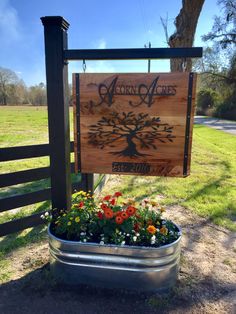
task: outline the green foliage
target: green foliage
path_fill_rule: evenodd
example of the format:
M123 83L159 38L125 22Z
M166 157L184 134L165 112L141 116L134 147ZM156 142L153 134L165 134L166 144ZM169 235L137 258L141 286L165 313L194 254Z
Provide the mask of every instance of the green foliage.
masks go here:
M236 43L236 7L233 0L217 0L221 10L221 16L215 16L213 26L211 32L203 36L203 41L211 41L211 47L204 48L204 54L202 59L197 61L195 65L196 69L200 70L202 78L201 78L200 83L201 89L205 88L212 89L220 95L220 98L217 105L212 113L217 117L235 120L236 118L235 100L236 80L236 55L235 51ZM200 110L200 113L205 113Z
M210 89L203 89L199 91L197 95L197 114L206 114L208 110L216 106L218 99L219 96L218 95L214 90Z
M224 100L225 101L221 103L216 107L215 111L215 115L220 118L232 120L236 120L236 92L234 92L234 93Z

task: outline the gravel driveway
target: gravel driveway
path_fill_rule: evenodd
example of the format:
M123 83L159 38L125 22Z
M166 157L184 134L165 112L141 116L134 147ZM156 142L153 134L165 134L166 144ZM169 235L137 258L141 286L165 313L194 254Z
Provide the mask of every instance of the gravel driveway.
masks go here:
M231 134L236 135L236 121L232 121L215 118L203 116L195 116L194 121L195 124L199 124L208 126Z

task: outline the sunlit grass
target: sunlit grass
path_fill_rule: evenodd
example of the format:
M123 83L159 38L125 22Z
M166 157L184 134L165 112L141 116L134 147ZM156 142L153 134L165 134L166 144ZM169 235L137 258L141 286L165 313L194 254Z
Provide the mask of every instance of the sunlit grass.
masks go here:
M191 175L186 178L147 177L123 176L120 185L113 189L120 189L124 193L139 199L146 197L154 197L158 194L163 195L162 204L169 205L181 205L189 209L202 216L209 218L215 223L232 230L236 231L236 137L232 135L220 131L197 125L194 129L192 157Z

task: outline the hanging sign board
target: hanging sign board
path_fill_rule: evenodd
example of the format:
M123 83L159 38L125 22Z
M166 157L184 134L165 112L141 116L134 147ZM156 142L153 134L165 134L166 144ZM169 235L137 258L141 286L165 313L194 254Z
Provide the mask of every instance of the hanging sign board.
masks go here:
M190 169L191 149L195 94L196 74L190 73L140 73L89 74L73 74L75 149L75 162L78 170L83 173L126 174L182 177L189 175Z

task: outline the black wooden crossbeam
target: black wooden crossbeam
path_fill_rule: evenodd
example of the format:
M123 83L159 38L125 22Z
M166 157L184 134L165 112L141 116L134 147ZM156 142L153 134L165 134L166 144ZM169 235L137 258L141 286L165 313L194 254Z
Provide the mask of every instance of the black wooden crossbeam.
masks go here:
M120 49L80 49L82 50L74 49L70 49L64 50L64 59L67 60L121 60L154 59L160 59L183 58L195 58L202 57L203 52L202 47L194 47L192 48L189 47L185 48L142 48Z

